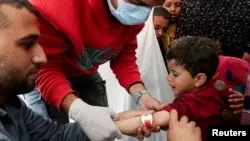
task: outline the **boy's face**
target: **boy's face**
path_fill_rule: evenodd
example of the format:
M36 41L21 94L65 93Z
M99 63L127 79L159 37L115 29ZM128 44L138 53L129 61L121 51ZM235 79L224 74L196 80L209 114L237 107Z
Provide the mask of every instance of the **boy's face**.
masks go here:
M168 11L171 16L171 19L174 20L175 20L180 13L181 7L181 0L165 0L164 4L163 5L164 8Z
M175 60L173 59L168 61L169 72L168 77L169 84L172 89L174 93L174 94L178 96L180 94L193 91L195 88L195 80L187 70L181 65L177 65Z
M163 17L165 16L154 16L153 20L154 26L155 31L157 38L160 38L165 35L166 32L168 27L169 22L168 20Z

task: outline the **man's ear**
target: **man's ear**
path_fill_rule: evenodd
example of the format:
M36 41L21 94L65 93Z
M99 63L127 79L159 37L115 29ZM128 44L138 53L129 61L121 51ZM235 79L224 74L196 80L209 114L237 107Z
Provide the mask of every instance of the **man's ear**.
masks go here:
M194 79L195 81L195 87L199 87L205 84L205 83L207 79L207 77L205 73L200 73L196 75Z

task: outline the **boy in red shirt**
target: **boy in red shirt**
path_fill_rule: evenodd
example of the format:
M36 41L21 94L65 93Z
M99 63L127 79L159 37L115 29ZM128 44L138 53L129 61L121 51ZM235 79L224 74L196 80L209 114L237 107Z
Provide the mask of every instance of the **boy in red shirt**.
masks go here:
M169 83L177 98L170 104L166 106L164 110L153 114L153 126L158 125L164 127L168 126L168 113L175 108L180 116L186 116L191 120L195 121L200 128L201 128L203 141L207 140L208 126L232 123L239 124L241 115L233 114L230 107L232 104L229 95L235 93L237 97L244 97L236 91L244 92L244 87L247 82L247 76L249 72L249 66L247 62L238 58L221 56L219 58L216 48L215 42L211 39L200 37L184 37L175 41L171 44L167 55L167 59L169 66L170 74L169 72L168 79ZM120 130L124 133L130 133L131 129L134 127L139 127L143 125L137 116L137 120L132 118L127 123L132 122L133 127L127 127L127 130ZM136 128L132 129L135 133ZM119 123L117 127L120 127Z
M211 39L200 37L184 37L171 44L169 52L167 53L167 57L170 73L168 77L169 83L177 97L173 103L165 107L165 110L176 109L180 115L185 115L196 122L202 131L202 135L203 140L207 140L207 130L209 125L214 125L228 123L228 119L230 121L237 120L238 125L240 122L240 117L238 117L231 119L232 114L228 103L229 95L236 92L230 89L235 89L243 93L244 93L244 87L247 82L247 76L249 72L249 67L248 63L240 59L222 56L219 57L217 53L215 44Z

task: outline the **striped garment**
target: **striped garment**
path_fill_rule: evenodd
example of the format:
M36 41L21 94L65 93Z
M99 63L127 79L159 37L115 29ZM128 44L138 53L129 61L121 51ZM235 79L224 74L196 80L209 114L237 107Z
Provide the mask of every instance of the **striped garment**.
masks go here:
M244 109L242 115L241 120L241 124L250 124L250 109ZM246 86L245 92L245 96L250 96L250 71L248 74Z

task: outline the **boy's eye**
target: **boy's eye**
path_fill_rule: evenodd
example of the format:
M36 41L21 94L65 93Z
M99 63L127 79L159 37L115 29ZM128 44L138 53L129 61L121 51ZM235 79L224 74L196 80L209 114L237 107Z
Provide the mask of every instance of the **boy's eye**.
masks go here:
M173 73L174 78L175 77L178 77L178 74Z
M160 28L159 27L155 27L156 30Z
M154 25L154 26L155 29L159 29L161 27L158 25Z

